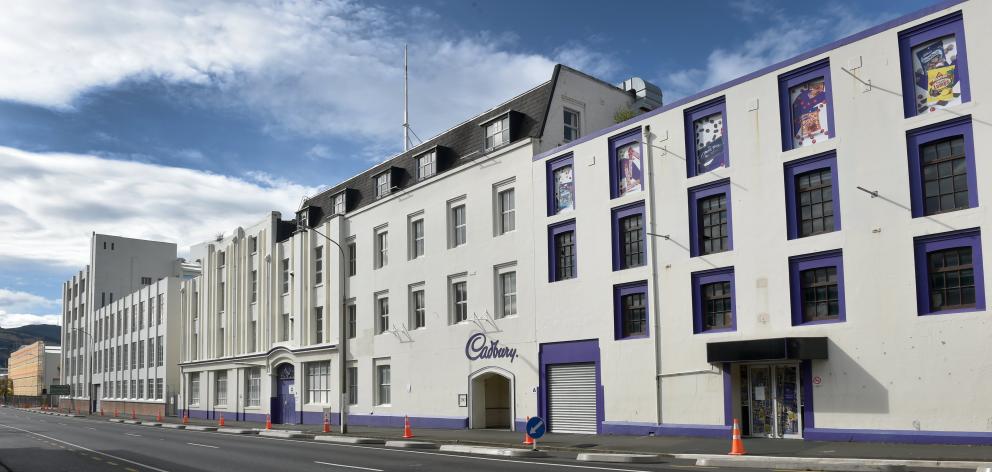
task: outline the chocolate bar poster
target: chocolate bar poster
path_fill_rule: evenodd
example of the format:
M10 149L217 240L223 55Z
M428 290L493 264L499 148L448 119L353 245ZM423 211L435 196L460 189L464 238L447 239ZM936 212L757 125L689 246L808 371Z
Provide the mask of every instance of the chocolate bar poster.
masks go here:
M574 210L574 193L573 170L571 164L555 170L553 175L555 204L557 211Z
M943 108L956 105L961 103L961 79L957 69L957 58L958 52L955 35L949 35L917 45L912 48L912 56L914 71L915 101L918 114L933 112Z
M617 148L616 162L618 169L618 192L620 197L630 192L639 191L642 189L642 178L640 148L638 141Z
M704 173L724 165L724 121L721 112L710 115L693 121L695 141L696 174Z
M792 126L793 148L808 146L829 139L829 105L827 97L825 79L821 77L793 87L789 89L792 120Z

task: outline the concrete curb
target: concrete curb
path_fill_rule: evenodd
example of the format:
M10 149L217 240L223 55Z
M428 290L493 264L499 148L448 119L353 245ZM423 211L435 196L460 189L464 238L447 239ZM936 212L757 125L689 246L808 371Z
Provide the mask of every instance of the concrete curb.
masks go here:
M185 429L187 425L172 423L165 423L161 425L163 428L178 429Z
M621 454L599 453L581 453L577 455L576 460L580 461L595 462L620 463L656 463L661 462L661 456L654 454Z
M123 423L124 420L122 419L116 418L112 418L107 420L110 422L119 423Z
M439 449L444 452L450 452L470 454L512 457L536 458L543 457L548 457L548 453L544 451L518 448L499 448L478 446L456 445L442 445Z
M904 470L908 467L915 468L939 468L975 470L988 464L984 462L968 461L903 460L889 459L826 458L758 456L741 456L733 457L722 455L690 454L675 454L674 457L680 459L695 459L697 466L728 466L748 468L798 469L832 471L897 471Z
M347 444L375 444L380 445L385 444L385 440L376 438L340 436L328 435L316 435L314 440L324 442Z
M123 420L123 424L139 425L143 423L139 420Z
M413 441L395 440L390 441L385 441L384 445L387 447L401 448L414 449L433 449L437 448L437 445L431 442Z
M218 427L208 426L190 425L186 425L185 429L187 430L198 431L209 431L207 432L217 431Z
M258 436L281 438L297 438L312 439L314 435L305 433L298 431L267 430L258 432Z
M159 427L163 424L155 422L154 422L143 422L142 425L155 427Z
M239 428L231 428L226 427L222 428L218 428L216 432L231 434L257 434L257 432L253 430L249 429Z

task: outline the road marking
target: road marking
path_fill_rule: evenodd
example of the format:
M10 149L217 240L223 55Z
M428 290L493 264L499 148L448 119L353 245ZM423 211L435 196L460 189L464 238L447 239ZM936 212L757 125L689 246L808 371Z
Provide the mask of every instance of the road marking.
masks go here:
M90 427L86 427L91 430L96 430L96 428Z
M64 444L83 450L96 454L98 454L135 465L158 472L168 472L166 470L123 458L102 452L93 450L79 445L48 436L38 433L8 425L0 424L0 427L17 430ZM117 465L112 462L107 462L108 464Z
M217 446L209 445L194 443L187 443L187 444L200 447L215 448L215 449L220 448Z
M123 433L126 435L137 437L141 437L141 435L130 433Z
M356 466L340 464L325 462L318 461L314 461L314 463L331 466L336 467L365 470L379 472L383 472L383 470L379 469L366 467Z
M130 472L139 472L136 469L128 467L125 467L124 469Z

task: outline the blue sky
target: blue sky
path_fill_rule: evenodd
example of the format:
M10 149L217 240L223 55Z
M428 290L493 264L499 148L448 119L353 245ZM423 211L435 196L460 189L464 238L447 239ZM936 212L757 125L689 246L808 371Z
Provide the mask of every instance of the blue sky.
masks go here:
M270 210L293 211L301 199L401 150L402 44L410 43L411 125L424 140L550 78L554 63L562 62L613 83L637 75L661 86L668 102L933 3L923 0L822 2L746 1L643 2L635 5L568 1L395 1L356 3L345 1L148 1L137 4L107 1L81 9L71 1L13 1L0 19L0 148L0 174L5 186L0 198L0 327L58 320L60 283L85 264L88 236L92 231L173 241L184 247L257 220Z

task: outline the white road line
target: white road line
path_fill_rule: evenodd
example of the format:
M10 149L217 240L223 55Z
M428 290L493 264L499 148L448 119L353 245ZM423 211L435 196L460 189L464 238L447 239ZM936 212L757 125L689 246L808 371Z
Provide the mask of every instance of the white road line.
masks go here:
M340 464L325 462L318 461L314 461L314 463L331 466L336 467L355 469L365 470L379 472L383 472L383 470L374 468L356 466Z
M90 427L87 428L91 430L96 430L96 428Z
M196 443L187 443L187 444L200 447L213 448L217 449L220 447L216 446L208 445Z
M137 437L141 437L141 435L130 433L123 433L126 435Z
M135 465L158 472L168 472L166 470L123 458L102 452L94 450L75 444L45 435L20 428L2 424L0 424L0 427L17 430L37 436L52 440L61 443L96 454L98 454Z

